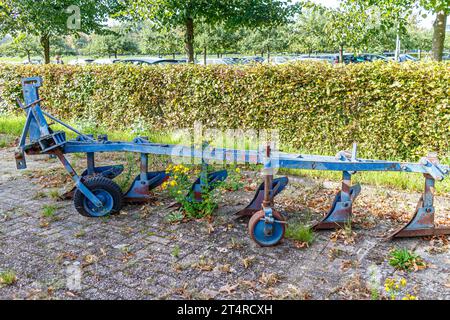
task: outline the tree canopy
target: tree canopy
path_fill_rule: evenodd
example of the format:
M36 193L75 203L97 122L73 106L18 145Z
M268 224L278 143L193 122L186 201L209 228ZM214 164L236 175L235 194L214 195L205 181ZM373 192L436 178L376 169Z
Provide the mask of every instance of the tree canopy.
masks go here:
M43 47L45 62L48 63L50 59L50 38L64 35L75 34L82 32L88 33L96 31L100 31L104 28L109 16L117 11L121 8L118 0L59 0L45 1L23 0L3 0L0 9L0 31L3 35L8 33L15 35L21 33L39 36L42 48Z

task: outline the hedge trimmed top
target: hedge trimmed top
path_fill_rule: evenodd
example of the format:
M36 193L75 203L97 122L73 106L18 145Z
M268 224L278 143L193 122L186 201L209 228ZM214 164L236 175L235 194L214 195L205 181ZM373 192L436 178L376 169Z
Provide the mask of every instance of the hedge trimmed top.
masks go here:
M367 63L344 66L334 66L324 63L307 62L276 66L258 65L246 67L177 65L163 67L118 65L100 66L61 66L57 65L31 66L0 65L0 111L17 112L14 99L21 96L20 77L41 75L45 80L41 92L46 110L65 120L85 120L116 129L129 129L136 124L145 124L146 130L191 127L196 120L209 127L253 129L272 128L279 129L282 145L304 151L333 154L339 150L348 148L354 141L358 141L363 157L394 158L401 160L415 160L431 151L437 151L442 158L448 156L450 135L450 71L448 63Z

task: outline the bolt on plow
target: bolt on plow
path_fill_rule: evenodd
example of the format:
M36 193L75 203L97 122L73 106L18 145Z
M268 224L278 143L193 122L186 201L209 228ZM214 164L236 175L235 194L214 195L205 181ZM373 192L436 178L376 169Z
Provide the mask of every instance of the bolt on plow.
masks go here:
M145 202L150 199L150 191L159 186L170 177L165 171L148 172L148 154L166 155L201 159L202 169L199 177L194 183L188 196L189 201L202 201L202 193L227 178L227 170L208 172L208 161L237 162L263 165L264 182L257 190L253 199L249 205L236 214L240 216L250 216L248 230L252 239L261 246L272 246L277 244L283 239L287 222L281 213L274 209L274 199L288 184L287 177L274 178L274 169L280 168L331 171L342 171L342 188L336 196L327 215L312 228L316 230L340 228L351 221L353 204L361 190L360 184L352 185L352 176L358 172L398 172L423 174L425 181L423 194L419 201L417 208L410 222L392 234L392 238L450 234L450 227L436 227L434 219L435 210L433 202L435 181L442 181L450 172L450 167L440 164L435 154L422 158L419 163L414 163L361 159L357 158L357 145L353 145L352 152L339 152L335 157L301 154L279 153L274 157L270 145L261 151L218 148L210 148L205 144L200 147L152 143L145 137L137 137L132 142L110 141L106 135L93 136L84 134L48 113L42 110L38 89L43 85L41 77L22 78L24 102L16 101L27 115L19 145L15 153L17 169L26 169L25 155L42 154L53 155L59 159L73 180L76 188L66 194L66 198L72 198L77 212L88 217L101 217L119 212L125 203ZM140 154L140 172L125 194L113 179L122 173L124 167L119 165L97 167L95 163L96 152L131 152ZM77 174L65 155L72 153L86 153L87 168L81 175ZM54 121L77 135L76 139L67 140L65 131L53 131L46 119Z

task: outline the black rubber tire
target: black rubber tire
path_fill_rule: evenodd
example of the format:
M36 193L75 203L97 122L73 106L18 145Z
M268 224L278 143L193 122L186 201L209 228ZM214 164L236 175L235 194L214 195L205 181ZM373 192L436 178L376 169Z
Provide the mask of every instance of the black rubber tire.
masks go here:
M87 180L83 183L90 191L94 191L98 189L102 189L108 192L112 196L113 202L113 207L107 215L114 214L120 212L122 206L123 198L123 194L121 188L113 180L106 178L102 176L96 176ZM74 205L76 210L82 215L88 217L95 217L85 210L84 205L85 195L77 188L74 195Z

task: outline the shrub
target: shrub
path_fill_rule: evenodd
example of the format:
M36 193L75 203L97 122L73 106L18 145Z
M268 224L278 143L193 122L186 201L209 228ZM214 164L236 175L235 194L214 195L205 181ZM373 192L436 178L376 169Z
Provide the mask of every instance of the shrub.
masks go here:
M66 66L54 65L36 66L0 65L0 111L15 111L14 98L21 96L20 77L41 75L45 79L41 96L46 98L45 106L48 111L63 119L70 120L87 121L119 129L145 125L150 130L191 127L196 120L208 127L254 129L279 128L281 141L284 146L307 151L334 154L338 151L349 147L354 140L359 142L362 157L393 158L404 160L416 160L430 151L437 151L444 157L450 148L450 109L449 105L450 73L447 65L442 63L367 63L344 66L333 66L329 64L308 62L273 66L262 65L237 67L229 66L204 66L186 65L159 67L148 67L124 65L90 66Z
M426 268L426 264L422 258L418 255L412 252L407 249L403 248L404 249L395 249L390 252L389 264L396 269L406 271L418 270Z
M169 193L181 207L181 209L187 219L199 219L211 216L214 211L218 206L217 188L210 189L205 177L201 178L204 184L202 188L202 195L200 201L195 200L195 192L191 189L192 185L191 178L189 175L189 168L181 164L179 165L169 165L166 171L170 176L168 180L164 182L161 186L163 190L167 189ZM174 222L182 220L184 216L177 216L181 219L175 219L175 217L168 217L169 222ZM216 183L215 187L219 187L220 183Z

